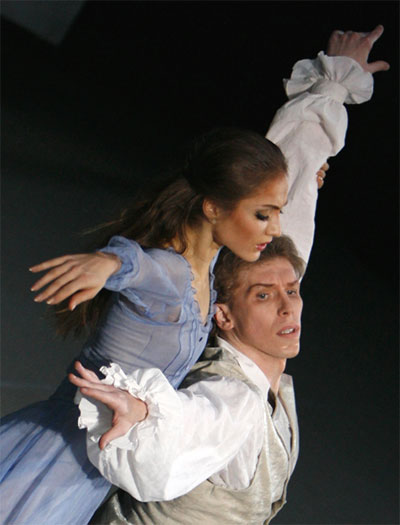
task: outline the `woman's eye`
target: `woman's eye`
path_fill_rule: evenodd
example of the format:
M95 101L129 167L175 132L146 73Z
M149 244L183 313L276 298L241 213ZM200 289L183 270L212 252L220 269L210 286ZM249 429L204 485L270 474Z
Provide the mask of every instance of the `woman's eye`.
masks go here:
M256 212L256 218L263 221L267 221L269 218L269 216L264 215L261 213L260 212Z
M297 295L297 290L288 290L287 293L289 295Z
M268 294L266 293L261 293L257 294L257 297L261 299L266 299L268 298Z

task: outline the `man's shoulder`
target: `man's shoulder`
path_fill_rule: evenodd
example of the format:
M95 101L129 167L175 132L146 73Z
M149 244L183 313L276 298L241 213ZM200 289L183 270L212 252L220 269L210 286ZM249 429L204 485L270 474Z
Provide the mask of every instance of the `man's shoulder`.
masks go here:
M291 375L284 373L283 373L281 377L280 384L289 387L293 387L293 378Z
M235 378L247 383L248 381L240 366L234 356L227 350L221 347L215 346L208 346L203 352L199 359L195 364L185 379L182 386L186 387L195 382L206 379L209 379L213 376L219 376Z

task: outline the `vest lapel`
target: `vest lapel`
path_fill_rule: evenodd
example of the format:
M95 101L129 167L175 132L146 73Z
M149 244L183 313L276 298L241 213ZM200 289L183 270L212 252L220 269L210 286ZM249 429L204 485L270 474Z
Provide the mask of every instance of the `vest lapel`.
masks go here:
M293 472L297 459L299 451L299 433L297 416L292 377L284 373L281 378L279 392L280 399L288 417L292 433L292 448L290 456L290 473Z

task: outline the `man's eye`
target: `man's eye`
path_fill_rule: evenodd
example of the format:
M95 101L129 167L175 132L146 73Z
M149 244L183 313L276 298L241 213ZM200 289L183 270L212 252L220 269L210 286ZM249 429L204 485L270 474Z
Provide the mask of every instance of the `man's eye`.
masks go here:
M267 221L269 218L269 216L264 215L261 213L260 212L256 212L256 218L263 221Z
M266 299L268 298L268 294L266 293L261 293L257 294L257 297L261 299Z
M288 290L287 293L289 295L296 295L298 294L297 290L293 289L295 290Z

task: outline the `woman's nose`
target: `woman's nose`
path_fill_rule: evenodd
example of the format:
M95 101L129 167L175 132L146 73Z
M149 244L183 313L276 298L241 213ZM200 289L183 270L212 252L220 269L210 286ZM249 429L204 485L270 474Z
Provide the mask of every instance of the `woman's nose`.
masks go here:
M280 217L278 213L275 217L273 216L268 222L266 229L266 233L271 236L274 237L279 237L281 236L281 232Z

